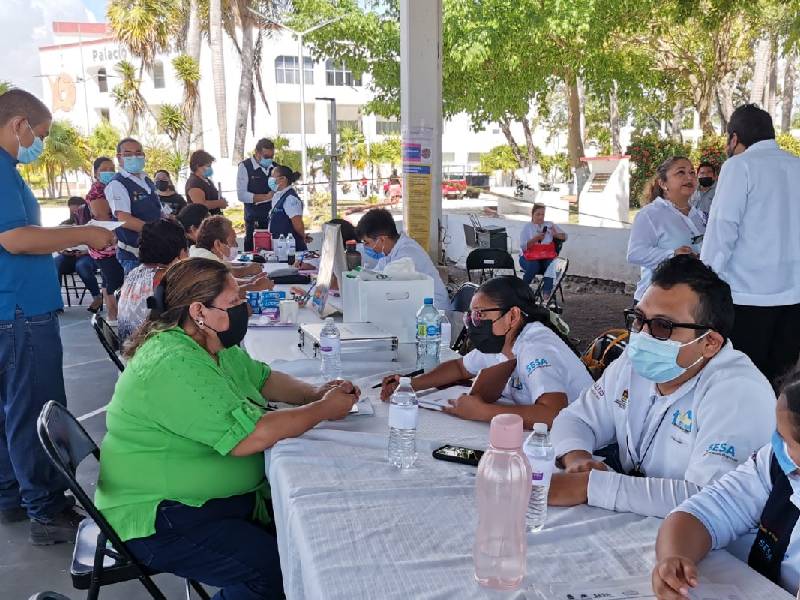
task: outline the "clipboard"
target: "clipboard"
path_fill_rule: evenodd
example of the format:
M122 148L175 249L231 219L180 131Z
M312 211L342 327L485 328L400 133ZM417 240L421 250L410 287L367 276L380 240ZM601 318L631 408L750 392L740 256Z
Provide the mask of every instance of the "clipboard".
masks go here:
M470 390L470 395L474 395L479 397L485 402L490 403L494 403L501 397L502 393L515 370L517 363L516 357L483 369L478 373Z

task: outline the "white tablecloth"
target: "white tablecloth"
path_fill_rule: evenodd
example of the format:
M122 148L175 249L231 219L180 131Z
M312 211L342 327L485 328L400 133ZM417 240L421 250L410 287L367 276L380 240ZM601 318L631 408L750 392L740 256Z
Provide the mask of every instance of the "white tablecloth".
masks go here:
M408 472L398 472L389 466L386 457L388 407L370 390L375 416L353 415L340 422L323 423L300 438L285 440L266 453L274 506L285 591L289 600L422 599L467 599L476 598L537 599L536 584L611 580L650 574L654 561L654 541L661 520L582 506L565 509L551 509L545 531L529 535L527 576L519 592L503 593L483 589L474 582L471 551L476 523L474 494L475 468L433 460L430 451L447 442L482 449L488 442L488 424L461 420L441 413L421 409L418 430L419 463ZM296 328L250 329L244 343L251 356L269 363L276 369L319 382L319 362L306 358L299 349ZM746 598L754 600L792 600L790 596L725 551L713 552L701 565L701 576L713 582L736 584ZM366 391L380 373L413 370L414 346L402 344L399 363L376 363L365 361L343 361L344 377L371 377L359 382ZM301 322L320 321L310 310L301 310Z

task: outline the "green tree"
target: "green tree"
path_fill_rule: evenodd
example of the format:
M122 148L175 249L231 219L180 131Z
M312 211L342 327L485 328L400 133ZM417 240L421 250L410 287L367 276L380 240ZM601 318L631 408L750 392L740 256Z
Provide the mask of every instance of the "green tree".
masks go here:
M45 138L44 149L40 158L35 162L29 165L25 165L23 169L25 176L32 179L40 177L45 181L47 197L54 198L63 196L63 188L66 184L66 194L70 195L69 184L66 177L66 173L78 171L90 173L89 151L87 142L73 125L67 121L54 121L51 126L49 135Z
M1 95L14 87L9 81L1 80L0 81L0 95Z
M87 140L88 154L90 161L101 156L105 156L115 160L117 142L122 138L120 132L109 122L103 119L92 131Z
M181 2L177 0L111 0L107 9L107 18L116 38L140 61L139 81L144 68L152 68L157 55L169 52L171 42L175 40L181 26Z
M183 88L182 111L186 125L181 146L181 151L188 154L188 150L193 142L193 133L199 130L199 136L202 132L202 121L198 109L200 101L199 86L201 75L198 61L187 54L182 54L175 57L172 62L176 75Z
M350 174L350 179L354 179L354 168L363 169L366 164L366 150L364 144L365 139L363 133L351 127L344 127L339 133L340 154L341 160L349 166Z
M174 152L179 154L178 141L181 136L187 129L187 118L178 105L166 104L161 106L158 114L157 121L160 130L166 134L172 142Z
M481 155L479 170L484 173L490 173L497 170L508 172L516 170L519 166L518 161L509 145L501 145L493 148L488 152Z
M128 126L127 131L128 135L138 131L140 119L149 109L147 103L140 90L141 79L137 77L134 65L127 61L121 61L114 67L120 79L120 83L113 88L111 93L116 104L126 113L128 120Z

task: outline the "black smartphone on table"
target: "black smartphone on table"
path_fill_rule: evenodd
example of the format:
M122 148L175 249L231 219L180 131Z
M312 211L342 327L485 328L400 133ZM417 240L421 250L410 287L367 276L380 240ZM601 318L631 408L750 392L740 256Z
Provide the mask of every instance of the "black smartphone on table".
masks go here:
M434 450L432 454L435 459L478 467L477 466L485 451L472 449L464 447L449 445L445 445Z

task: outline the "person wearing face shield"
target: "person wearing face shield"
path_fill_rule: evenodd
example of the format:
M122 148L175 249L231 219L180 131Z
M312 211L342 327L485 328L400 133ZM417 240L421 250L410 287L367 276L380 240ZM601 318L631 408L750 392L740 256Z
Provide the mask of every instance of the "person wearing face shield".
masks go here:
M0 95L0 265L0 405L3 418L0 427L0 525L30 520L30 540L35 546L73 541L82 516L73 510L74 502L64 494L67 484L44 453L36 432L36 421L45 403L51 399L66 406L63 373L63 356L58 317L63 305L53 253L84 244L93 249L102 249L116 242L114 234L106 229L87 225L71 227L42 227L39 204L18 171L17 164L33 164L42 154L53 118L46 106L32 94L20 89L12 89Z
M744 353L735 350L728 338L734 323L730 287L696 257L681 254L663 262L653 273L652 283L636 307L625 312L630 336L626 350L583 395L555 418L551 436L558 464L567 471L552 478L549 504L567 506L585 503L607 509L663 518L681 502L743 462L769 439L775 427L775 396L769 383ZM592 457L594 452L615 444L617 452L607 452L617 471Z
M627 262L640 267L640 278L634 294L634 303L639 302L650 284L653 270L663 261L675 255L684 254L699 255L705 230L706 215L690 205L690 200L697 187L697 178L691 161L687 157L673 156L659 165L646 193L647 202L637 214L631 228L627 253Z
M120 376L107 412L107 431L102 444L95 503L134 556L154 571L172 573L220 588L216 598L255 600L284 597L275 529L270 517L269 483L265 476L265 450L284 439L299 436L323 421L345 418L361 393L351 382L337 380L314 386L279 372L252 358L239 346L248 331L248 304L239 297L238 285L225 265L215 260L192 258L172 264L148 300L149 316L126 347L127 367ZM268 401L295 405L282 410L268 405Z
M225 263L240 285L240 290L243 295L248 291L272 290L274 284L263 271L261 264L257 263L250 263L245 265L231 264L237 259L239 250L235 231L229 219L220 215L212 215L203 221L197 231L196 244L189 249L189 256L209 259Z
M731 337L734 347L748 355L758 368L772 381L797 362L800 351L800 279L797 275L800 262L800 158L778 147L771 115L755 105L744 105L734 111L728 123L728 160L723 164L717 185L716 200L712 206L701 256L732 288L735 322Z
M170 214L170 209L163 207L157 194L155 184L145 173L145 155L141 142L132 138L123 138L117 145L117 157L119 169L104 189L105 196L111 210L113 219L124 224L115 230L118 238L117 257L126 277L139 263L139 239L144 223L153 223Z
M525 427L531 429L537 421L551 425L555 416L592 384L591 376L569 343L550 322L549 312L536 304L533 293L529 286L516 277L497 277L483 284L476 292L471 302L470 310L465 316L465 325L474 349L464 357L443 363L429 372L411 379L411 384L416 391L449 385L474 377L482 369L510 360L516 360L516 366L501 396L505 402L497 404L472 395L465 395L451 401L451 406L443 412L466 419L489 422L496 414L513 413L522 416ZM387 402L399 382L399 375L384 378L381 393L381 399Z
M784 377L776 409L776 428L769 442L743 464L683 503L665 520L660 529L656 545L657 563L652 573L653 589L659 600L683 600L698 582L698 564L712 550L724 548L738 538L755 531L757 532L747 558L748 566L794 595L800 586L800 528L797 523L800 512L800 397L800 372L796 369Z
M717 168L715 164L707 161L702 161L697 168L697 173L698 187L694 194L690 200L690 204L705 215L707 221L716 190L717 174Z

